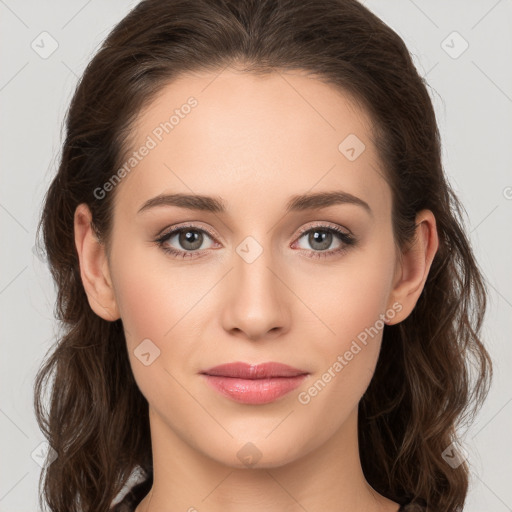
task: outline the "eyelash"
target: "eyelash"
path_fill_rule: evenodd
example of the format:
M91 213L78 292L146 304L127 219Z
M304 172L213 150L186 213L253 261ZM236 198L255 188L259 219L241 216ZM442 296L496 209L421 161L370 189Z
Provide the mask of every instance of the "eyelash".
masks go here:
M341 248L327 251L305 251L310 253L310 258L319 258L340 255L346 252L350 247L355 245L357 241L353 235L346 233L337 227L324 225L319 225L302 229L301 228L297 241L304 235L312 231L324 231L332 233L344 244ZM196 255L201 251L181 251L165 245L168 240L174 235L183 231L191 230L208 234L212 239L216 238L206 229L191 225L184 225L169 231L156 239L155 242L165 253L177 258L191 258L202 257Z

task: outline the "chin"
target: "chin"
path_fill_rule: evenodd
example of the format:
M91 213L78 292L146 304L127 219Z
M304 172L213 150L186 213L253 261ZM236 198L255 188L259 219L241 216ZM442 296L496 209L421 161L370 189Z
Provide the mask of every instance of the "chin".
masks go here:
M286 465L304 456L308 451L303 444L304 440L297 432L297 441L295 442L293 436L288 435L286 443L276 439L271 440L262 435L251 440L246 436L242 439L238 440L234 439L222 444L214 453L210 451L213 446L209 445L209 451L205 453L209 457L226 466L238 469L267 469L281 467Z

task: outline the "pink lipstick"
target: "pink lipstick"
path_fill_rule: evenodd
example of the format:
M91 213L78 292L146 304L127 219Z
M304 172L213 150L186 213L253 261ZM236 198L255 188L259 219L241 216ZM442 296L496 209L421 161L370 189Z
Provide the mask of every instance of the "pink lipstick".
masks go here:
M238 402L246 404L266 404L276 400L299 386L309 373L277 362L271 362L254 365L241 362L234 362L213 367L199 373L205 376L207 383L223 395Z

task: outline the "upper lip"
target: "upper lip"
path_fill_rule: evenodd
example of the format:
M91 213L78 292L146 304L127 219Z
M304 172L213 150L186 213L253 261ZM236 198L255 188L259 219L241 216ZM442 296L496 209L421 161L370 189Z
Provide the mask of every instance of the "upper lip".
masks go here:
M269 362L258 364L251 364L243 362L233 362L215 366L199 373L214 376L220 376L247 379L261 379L275 377L291 377L308 374L308 372L277 362Z

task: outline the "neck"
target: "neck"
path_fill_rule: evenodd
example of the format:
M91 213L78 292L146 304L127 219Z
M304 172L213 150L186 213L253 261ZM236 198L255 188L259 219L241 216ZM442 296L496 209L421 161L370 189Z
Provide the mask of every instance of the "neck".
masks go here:
M197 450L172 431L162 418L150 408L150 420L153 456L153 486L150 492L138 506L135 512L172 512L176 511L199 512L206 509L210 512L300 512L316 510L343 512L362 510L369 512L396 512L399 505L380 495L369 485L364 477L360 463L357 433L357 407L350 415L340 431L325 443L302 456L282 465L250 467L236 467L225 465Z

